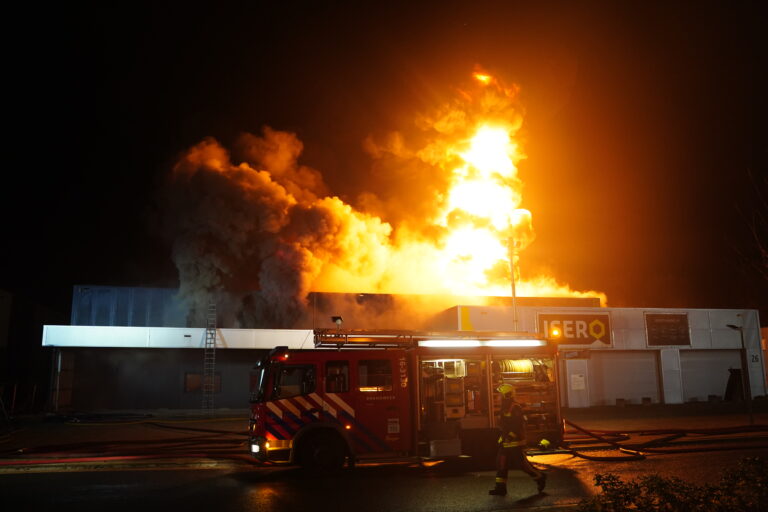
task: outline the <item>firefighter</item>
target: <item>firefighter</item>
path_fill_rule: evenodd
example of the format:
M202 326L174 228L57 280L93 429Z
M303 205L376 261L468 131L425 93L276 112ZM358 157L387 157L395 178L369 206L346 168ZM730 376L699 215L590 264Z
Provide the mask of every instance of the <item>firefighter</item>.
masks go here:
M546 483L546 475L534 468L528 460L524 451L526 446L525 433L525 417L521 407L515 400L515 391L513 385L503 383L496 388L502 396L500 415L500 436L498 441L497 470L494 489L489 490L489 494L503 496L507 495L507 477L509 469L518 469L532 477L537 484L538 493L542 492Z

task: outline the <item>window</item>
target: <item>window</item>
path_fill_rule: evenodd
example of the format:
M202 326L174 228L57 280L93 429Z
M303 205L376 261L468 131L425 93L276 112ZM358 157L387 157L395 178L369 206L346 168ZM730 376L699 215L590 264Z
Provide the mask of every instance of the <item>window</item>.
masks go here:
M277 399L288 398L294 396L309 394L315 391L315 367L311 365L281 365L278 370L274 389L273 398Z
M329 393L340 393L349 391L349 365L348 361L342 361L330 361L326 362L326 370L325 391Z
M363 392L371 392L392 391L392 374L391 361L388 359L377 359L373 360L361 360L359 363L359 390Z
M203 385L203 373L185 373L184 384L184 393L201 393ZM221 373L216 371L214 379L214 393L221 393Z

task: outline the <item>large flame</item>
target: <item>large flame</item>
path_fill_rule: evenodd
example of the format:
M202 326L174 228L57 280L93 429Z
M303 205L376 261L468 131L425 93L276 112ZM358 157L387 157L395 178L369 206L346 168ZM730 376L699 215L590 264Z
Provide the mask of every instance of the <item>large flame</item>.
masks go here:
M533 235L530 212L520 208L521 193L516 164L522 158L514 137L520 125L514 120L495 119L492 123L481 116L475 126L468 127L471 134L468 140L450 144L448 154L458 154L460 162L452 171L446 203L438 222L449 229L439 267L446 269L445 286L454 294L507 294L511 288L508 275L495 270L510 268L509 257L516 258L520 249L530 243ZM491 92L491 97L509 98L515 96L513 91L500 89L499 82L487 73L476 72L473 76L483 86L495 85L496 89Z
M605 303L605 295L598 292L577 292L547 275L521 279L517 263L523 251L535 238L531 212L522 208L522 183L519 179L517 165L524 157L517 139L522 117L517 100L517 86L508 87L488 73L479 71L472 74L476 85L460 92L461 100L446 107L427 124L436 137L425 147L412 152L428 163L448 173L447 187L434 217L424 224L442 227L442 235L426 240L400 228L398 237L388 239L386 260L389 267L386 278L379 281L372 291L403 293L448 293L456 295L510 295L513 270L519 294L530 296L598 296ZM314 287L327 291L360 291L361 280L347 275L341 290L337 274L332 282L319 276ZM398 138L399 152L403 142Z
M424 191L423 203L431 206L425 215L405 221L387 220L387 198L369 192L367 203L356 208L336 197L329 197L321 173L296 163L303 147L294 134L266 129L263 136L244 135L238 146L244 162L235 165L227 151L210 138L191 149L175 167L174 179L183 185L174 204L174 257L180 273L182 291L222 289L261 290L274 308L287 308L301 303L310 291L366 293L482 295L510 296L514 277L519 296L593 296L607 302L604 293L574 291L551 275L520 276L518 262L535 236L531 212L523 208L522 185L516 167L524 157L518 140L523 118L515 86L508 87L486 72L475 72L473 85L459 93L456 100L418 122L430 140L423 148L409 148L403 135L392 136L390 145L371 143L371 154L378 159L387 153L400 159L404 168L443 174L425 182L436 187Z

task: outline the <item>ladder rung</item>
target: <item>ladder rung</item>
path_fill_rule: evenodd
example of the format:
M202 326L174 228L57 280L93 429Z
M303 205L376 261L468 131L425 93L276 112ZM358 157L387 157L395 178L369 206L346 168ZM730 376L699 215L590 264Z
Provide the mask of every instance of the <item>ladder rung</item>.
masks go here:
M206 334L204 347L203 368L203 378L202 387L203 395L201 404L203 409L208 410L212 415L214 408L214 399L216 378L215 367L216 332L217 328L217 315L216 302L210 299L207 307L206 330Z

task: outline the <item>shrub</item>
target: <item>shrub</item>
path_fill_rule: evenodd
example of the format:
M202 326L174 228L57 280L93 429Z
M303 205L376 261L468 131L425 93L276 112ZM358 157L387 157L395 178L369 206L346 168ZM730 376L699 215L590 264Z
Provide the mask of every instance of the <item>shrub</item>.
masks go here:
M641 512L707 512L762 511L768 510L768 463L763 458L744 458L735 468L724 471L719 483L715 485L700 485L689 483L675 477L664 477L654 474L643 476L625 483L619 476L609 473L595 475L595 485L602 490L599 494L581 501L578 507L579 512L616 512L630 510Z

